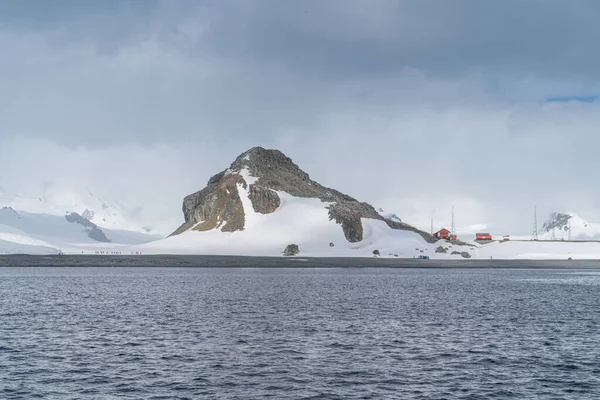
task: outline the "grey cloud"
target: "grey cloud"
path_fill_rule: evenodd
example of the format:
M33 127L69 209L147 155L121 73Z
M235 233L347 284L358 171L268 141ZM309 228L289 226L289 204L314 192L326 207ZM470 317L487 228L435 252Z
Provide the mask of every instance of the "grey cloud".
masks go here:
M600 6L586 1L556 2L518 1L487 2L471 1L442 2L436 1L310 1L302 2L255 1L157 2L52 2L9 2L3 4L0 32L0 48L6 56L0 67L5 131L13 134L42 135L72 142L81 141L100 145L118 138L154 142L167 135L169 139L211 136L274 138L279 130L300 125L313 126L328 112L362 112L366 107L382 113L392 105L478 103L484 101L539 100L552 95L569 95L598 90L599 57L591 49L599 39L600 29L595 22L600 13ZM36 119L24 118L29 109L36 109Z

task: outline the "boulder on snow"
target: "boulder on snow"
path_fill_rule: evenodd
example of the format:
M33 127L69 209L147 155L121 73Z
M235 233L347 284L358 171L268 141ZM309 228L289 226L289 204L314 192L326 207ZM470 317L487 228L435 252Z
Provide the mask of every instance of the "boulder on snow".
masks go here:
M285 249L283 253L284 256L294 256L299 253L299 246L295 244L289 244Z
M471 255L467 252L466 251L462 252L454 251L450 254L453 255L459 255L464 258L468 258L467 259L471 258Z
M334 243L332 242L330 242L329 245L329 247L334 247Z
M442 246L440 246L436 248L435 252L438 253L447 253L447 250Z
M373 255L376 256L380 256L380 254L379 249L378 251L377 249L373 251Z

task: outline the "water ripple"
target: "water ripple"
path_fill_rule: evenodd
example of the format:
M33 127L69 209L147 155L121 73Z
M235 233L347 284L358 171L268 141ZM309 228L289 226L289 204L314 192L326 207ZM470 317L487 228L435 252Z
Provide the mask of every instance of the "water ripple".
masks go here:
M532 270L246 269L120 268L0 268L0 399L107 399L198 399L370 399L393 398L502 399L549 398L571 399L600 398L600 348L597 286L600 282L598 271Z

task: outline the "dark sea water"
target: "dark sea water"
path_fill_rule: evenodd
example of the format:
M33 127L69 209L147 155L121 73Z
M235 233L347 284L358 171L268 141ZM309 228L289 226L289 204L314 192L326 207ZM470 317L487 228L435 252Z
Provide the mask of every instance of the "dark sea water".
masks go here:
M392 399L600 399L600 270L487 269L229 268L4 268L0 268L0 399Z

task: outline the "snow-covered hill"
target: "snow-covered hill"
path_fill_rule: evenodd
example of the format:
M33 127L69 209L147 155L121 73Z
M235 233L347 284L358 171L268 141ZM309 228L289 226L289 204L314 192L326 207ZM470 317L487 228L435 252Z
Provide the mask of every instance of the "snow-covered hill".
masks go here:
M440 257L461 258L461 254L451 254L454 250L467 251L470 247L453 246L445 242L441 244L451 250L444 253L435 253L436 248L440 246L430 235L402 222L399 217L374 208L366 203L362 203L336 190L324 187L314 181L290 159L278 151L253 148L239 156L229 168L211 178L206 188L184 199L185 222L170 238L133 248L145 254L168 253L246 255L280 255L289 244L299 245L300 256L352 256L373 257L375 252L383 256L408 258L436 254Z
M126 245L135 245L145 243L162 238L162 236L145 232L141 229L129 230L122 228L136 228L130 224L114 209L104 203L99 205L101 212L97 213L90 210L90 203L98 205L92 202L82 203L73 196L67 197L70 201L55 196L51 202L40 199L23 198L15 196L11 197L4 195L0 200L0 254L26 253L31 254L54 254L62 252L95 254L96 249L110 248L115 250ZM102 225L94 223L101 221ZM113 227L108 229L103 226ZM76 210L82 210L81 214Z
M118 200L109 200L88 190L77 191L67 188L58 188L49 191L45 196L36 198L14 195L0 194L0 207L9 207L15 210L36 214L62 216L69 212L77 213L99 227L122 231L130 231L142 233L159 234L154 229L139 225L128 216L129 212Z

